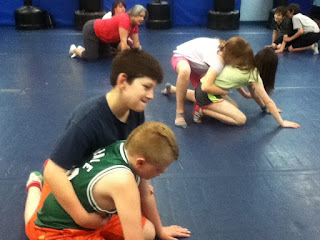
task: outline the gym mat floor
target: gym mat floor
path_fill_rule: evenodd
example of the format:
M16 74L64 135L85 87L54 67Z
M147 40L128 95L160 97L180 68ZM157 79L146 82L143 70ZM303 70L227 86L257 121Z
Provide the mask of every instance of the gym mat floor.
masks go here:
M167 81L175 85L176 75L172 68L170 61L173 49L181 43L197 37L217 37L225 39L238 35L248 40L256 52L271 43L272 31L261 24L241 24L239 30L227 31L217 31L201 27L177 27L167 30L149 30L143 27L140 31L140 38L142 46L159 60L163 67L166 79L156 90L154 100L150 102L145 112L147 121L161 121L172 127L178 139L181 153L179 160L172 165L166 173L151 181L154 187L159 210L164 225L178 224L189 228L192 233L191 240L280 240L314 240L320 237L320 175L319 166L320 146L319 142L320 122L320 106L318 102L320 97L320 57L309 50L304 52L279 54L279 64L276 79L276 88L272 98L279 108L283 110L282 118L301 123L301 129L282 129L271 115L263 113L254 101L242 98L235 90L229 94L238 103L240 108L247 116L247 124L241 127L229 126L212 119L207 119L201 124L192 123L193 103L186 103L186 119L189 125L187 129L181 129L174 126L175 108L175 98L163 96L161 92ZM92 63L70 58L68 54L69 46L74 43L82 45L82 33L72 28L61 28L50 30L26 31L18 31L12 26L2 26L0 33L0 73L0 183L1 239L25 239L23 214L26 195L25 185L30 172L43 169L43 164L58 137L63 130L70 113L76 105L92 97L103 94L112 88L109 83L111 58Z

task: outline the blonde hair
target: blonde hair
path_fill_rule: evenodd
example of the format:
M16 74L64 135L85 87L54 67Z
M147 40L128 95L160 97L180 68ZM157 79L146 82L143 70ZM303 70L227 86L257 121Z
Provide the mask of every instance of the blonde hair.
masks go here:
M144 157L148 163L158 167L166 166L172 163L173 161L178 159L179 153L179 149L177 141L175 136L172 130L166 125L162 123L158 122L148 122L141 125L134 130L129 136L125 144L125 148L130 154L135 155L139 155Z
M224 57L225 63L237 68L241 70L245 70L250 71L254 70L255 66L254 54L252 48L248 42L244 39L240 37L233 37L228 40L225 43L220 49L224 54Z

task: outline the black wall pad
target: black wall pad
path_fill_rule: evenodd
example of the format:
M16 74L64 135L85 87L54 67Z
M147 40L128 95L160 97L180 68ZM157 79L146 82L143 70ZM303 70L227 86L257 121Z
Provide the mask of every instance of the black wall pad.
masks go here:
M172 22L170 14L170 6L168 2L164 1L159 1L161 2L151 2L147 4L148 18L146 22L146 27L150 29L168 29L172 27Z
M29 6L27 5L32 6L33 4L33 0L24 0L24 6Z
M219 12L211 10L208 12L208 16L207 27L211 29L218 30L234 30L239 28L240 22L240 13L238 10L226 12Z
M74 25L76 30L82 30L84 24L88 21L94 19L101 19L106 13L106 11L92 12L81 11L77 10L79 11L75 11L74 16Z
M28 30L35 30L42 29L46 27L46 12L36 7L27 5L29 6L24 6L20 8L15 11L15 19L16 27L17 29Z
M214 0L214 11L227 12L233 11L235 8L235 0Z
M102 6L102 0L79 0L79 10L83 10L89 12L98 12L102 11L103 7Z
M275 8L281 6L287 6L288 4L288 0L273 0L273 8Z
M269 11L269 15L267 23L267 28L270 28L271 30L274 20L275 8Z
M311 17L313 19L318 19L319 21L320 17L320 7L318 6L313 5L311 9L311 11L309 15L309 17Z

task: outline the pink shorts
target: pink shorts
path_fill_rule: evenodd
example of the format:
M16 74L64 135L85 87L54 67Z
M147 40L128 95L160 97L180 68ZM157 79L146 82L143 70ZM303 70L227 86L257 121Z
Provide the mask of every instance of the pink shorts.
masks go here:
M173 55L171 61L172 66L175 71L177 72L176 69L177 64L181 61L187 61L191 69L190 80L191 83L194 89L196 89L197 85L199 84L200 80L205 74L200 74L194 73L191 67L190 61L184 57L182 56L177 56Z

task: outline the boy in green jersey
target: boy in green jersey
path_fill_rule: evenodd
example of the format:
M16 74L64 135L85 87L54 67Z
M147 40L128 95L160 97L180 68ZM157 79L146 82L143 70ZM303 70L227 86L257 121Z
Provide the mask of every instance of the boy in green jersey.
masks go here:
M96 230L87 229L80 226L69 216L59 204L52 193L41 192L42 180L42 175L32 173L27 184L28 195L25 218L27 235L31 239L75 239L79 240L100 239L127 239L137 240L154 239L156 235L161 239L174 239L174 237L190 237L188 229L176 226L163 227L157 208L153 192L150 188L149 179L156 177L165 172L171 163L178 158L179 150L173 131L163 123L155 122L148 122L138 127L131 133L126 141L120 141L98 150L78 168L69 171L69 178L82 205L89 212L96 212L110 219L104 227ZM40 201L31 201L35 196L41 195ZM37 205L37 210L32 214L28 209L35 209L34 205Z

